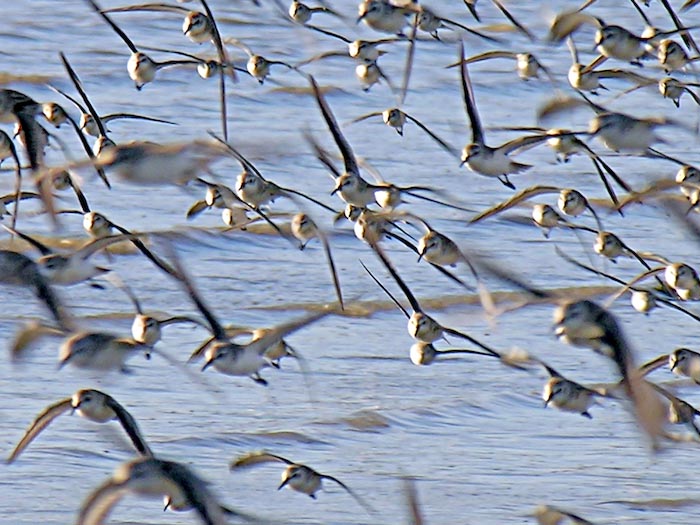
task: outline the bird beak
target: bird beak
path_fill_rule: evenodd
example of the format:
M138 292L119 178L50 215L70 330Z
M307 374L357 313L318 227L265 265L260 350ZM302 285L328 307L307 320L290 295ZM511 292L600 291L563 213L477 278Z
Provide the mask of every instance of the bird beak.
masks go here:
M420 262L422 259L424 255L424 252L419 252L417 262Z
M358 24L366 17L367 13L363 13L362 15L358 16L358 18L356 20L356 24Z
M207 361L206 361L202 367L201 370L203 372L214 362L215 358L212 359Z
M163 509L164 512L167 511L171 504L171 500L169 496L167 499L166 497L165 505Z
M290 480L290 478L287 478L283 480L280 485L279 485L277 490L280 490L286 486Z
M676 370L675 369L678 365L678 361L674 361L672 365L670 366L670 370L672 371Z
M334 195L339 191L340 187L335 187L330 194L332 196Z

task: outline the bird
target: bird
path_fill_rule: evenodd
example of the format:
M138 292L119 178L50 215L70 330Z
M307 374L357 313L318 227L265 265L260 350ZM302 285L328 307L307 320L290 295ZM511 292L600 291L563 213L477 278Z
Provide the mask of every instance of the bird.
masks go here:
M590 211L596 222L598 229L602 231L602 223L598 215L587 199L577 190L570 188L561 188L553 186L537 185L522 190L515 195L504 201L480 213L471 219L468 223L473 224L509 209L528 199L544 194L556 193L560 194L557 201L558 208L565 214L569 216L576 217L580 215L586 210Z
M71 329L73 325L72 317L68 309L64 307L61 301L42 272L39 265L34 261L23 254L8 250L0 250L0 284L6 284L30 288L45 305L61 328L67 330Z
M188 506L195 509L202 523L206 525L224 525L228 523L225 513L205 481L197 475L187 466L181 463L150 457L145 457L132 460L121 464L110 478L97 487L82 503L76 523L78 525L94 525L104 522L116 504L128 493L149 497L164 497L175 503L177 507Z
M292 0L287 11L290 18L295 22L303 25L307 24L315 13L325 13L342 19L343 17L337 11L325 6L310 6L298 0Z
M169 67L189 63L186 61L177 59L160 62L155 61L146 54L140 51L126 34L100 7L94 0L86 0L97 14L107 23L122 40L130 50L131 54L127 64L127 69L129 76L134 82L136 89L140 91L144 86L154 80L158 70Z
M404 137L404 128L406 121L413 122L432 139L444 150L453 157L458 157L458 151L453 147L433 132L424 124L416 118L401 109L405 101L408 90L408 85L412 68L416 40L415 31L416 27L415 24L409 37L409 47L407 54L406 63L404 67L404 75L402 85L399 93L397 106L380 111L369 112L353 119L349 123L357 123L373 117L381 116L384 123L388 126L394 128L400 136Z
M128 297L136 310L136 314L132 322L131 333L134 341L152 347L161 340L162 333L162 329L166 326L177 323L189 323L208 328L201 320L191 316L170 316L163 319L159 319L151 315L146 314L143 309L139 300L130 287L114 274L108 277L109 281L123 291Z
M610 297L607 304L611 304L625 293L630 291L631 297L631 304L635 310L641 313L647 314L655 308L662 305L673 309L680 312L697 321L700 322L700 317L689 310L676 303L668 297L674 297L665 290L662 282L662 290L655 290L633 286L629 286L625 280L619 278L586 265L572 258L558 248L556 248L556 253L565 260L577 267L616 282L624 287Z
M405 37L392 37L374 40L368 40L358 39L354 40L335 32L311 25L307 25L306 27L322 34L335 38L344 42L347 46L346 51L329 51L316 54L309 58L295 64L297 69L309 64L326 58L337 57L348 57L358 61L371 62L376 62L379 57L388 52L380 48L380 46L405 40Z
M496 177L505 186L515 190L515 187L509 178L510 174L528 170L531 166L513 161L508 155L525 147L535 145L545 141L546 137L539 135L534 135L517 138L495 148L490 147L485 144L484 135L475 100L473 90L464 55L463 42L460 46L460 53L459 58L463 99L472 130L472 142L463 148L461 158L461 165L466 164L470 170L482 175L490 177Z
M113 370L117 370L123 373L130 373L125 364L127 359L136 352L143 351L146 358L149 359L153 348L147 345L138 342L133 339L105 332L79 331L74 333L65 339L59 350L59 369L69 364L78 368L105 372Z
M398 34L402 34L403 29L407 24L406 16L417 13L420 9L416 2L411 2L405 6L399 6L393 4L387 0L362 0L358 7L358 12L357 23L362 22L372 29L380 32Z
M330 270L336 294L341 310L344 310L344 304L337 269L331 253L330 244L326 235L316 224L310 216L303 212L299 212L292 217L291 224L291 233L302 243L299 249L303 250L312 239L318 238L323 248Z
M99 137L101 134L96 120L90 113L78 100L59 89L54 86L49 86L54 90L72 102L81 112L78 128L85 133L94 137ZM119 112L100 115L98 120L104 124L121 119L128 119L160 123L172 125L178 125L173 121L126 112ZM48 121L58 128L66 121L69 120L69 116L61 107L54 103L44 103L42 106L43 112Z
M526 52L517 52L498 50L491 50L465 59L465 64L471 64L494 59L515 59L516 65L516 72L521 80L528 81L533 78L539 78L539 73L543 72L552 84L556 84L556 81L551 70L542 64L532 53ZM450 68L461 66L459 61L445 67Z
M572 63L567 74L567 79L570 85L575 89L589 92L594 95L597 95L599 89L605 90L609 89L601 83L601 80L610 79L618 79L627 80L641 85L649 80L645 77L636 73L622 69L609 69L605 70L595 69L591 69L584 64L580 63L577 49L572 38L568 37L567 42L572 58Z
M212 24L209 18L203 13L195 10L191 10L183 6L170 4L147 3L142 4L123 6L101 10L105 13L116 13L145 11L158 12L171 12L185 15L182 25L182 34L193 42L200 44L212 40L213 36Z
M676 349L669 353L662 354L655 358L640 366L642 373L646 375L664 366L668 366L671 372L680 376L688 377L696 383L700 384L700 353L685 347L681 347Z
M77 412L80 416L97 423L106 423L117 419L132 442L136 450L143 456L153 456L152 451L144 439L136 422L129 412L111 396L98 390L90 389L80 389L70 397L61 400L46 407L35 419L29 427L6 461L9 464L14 462L22 453L55 418L69 411Z
M330 131L343 158L345 171L336 177L335 186L331 194L336 194L345 202L360 208L364 208L375 201L375 192L379 187L371 184L361 177L359 167L351 146L342 133L325 98L313 77L309 75L309 80L318 105L329 130ZM307 140L311 136L307 134ZM313 146L315 141L311 141ZM316 148L317 153L320 148Z
M428 33L437 40L441 40L438 33L439 29L446 29L455 30L460 29L470 34L478 37L484 40L492 42L501 42L496 38L492 37L453 20L439 16L435 12L424 5L419 5L420 10L418 14L418 29Z
M24 240L40 251L42 255L37 261L39 270L51 284L69 286L92 279L109 271L109 269L95 265L90 261L90 257L99 251L113 244L122 242L134 236L121 234L103 237L95 238L73 253L58 253L36 239L28 235L3 225L6 230Z
M37 171L43 164L43 130L36 120L36 115L41 114L42 106L30 97L18 91L7 89L0 89L0 122L16 122L19 126L21 139L25 146L31 169Z
M602 395L595 390L586 387L568 379L563 376L550 366L542 362L543 367L546 369L550 377L544 387L542 395L545 407L552 405L561 410L578 413L587 418L592 419L592 417L588 410L595 404L595 398Z
M621 152L641 154L645 154L654 157L660 157L670 160L675 160L651 148L656 142L664 142L656 135L655 130L662 126L671 126L685 128L682 123L664 116L658 117L638 118L622 113L613 112L593 102L582 93L578 92L580 99L570 98L556 98L541 107L538 111L538 119L541 121L556 113L582 106L591 108L596 114L589 122L588 131L572 132L578 135L585 135L597 137L607 148L617 153Z
M287 465L282 475L282 480L278 488L279 491L287 485L294 490L310 497L316 500L316 494L322 487L323 480L333 481L351 495L364 509L373 515L377 512L357 494L345 484L335 477L321 473L303 464L293 462L281 456L261 451L243 455L233 460L230 465L230 470L238 470L269 462L281 462Z
M240 48L249 56L246 65L246 69L250 75L262 85L269 75L271 66L276 65L281 65L293 70L295 67L283 61L275 60L270 60L260 55L255 54L249 46L237 39L231 38L225 40L225 43L234 45Z
M175 256L175 268L171 275L179 282L208 324L213 337L208 344L202 345L190 356L190 361L196 360L203 352L206 358L202 370L212 367L223 374L237 376L249 377L257 383L267 387L268 382L260 376L261 369L271 365L265 356L266 351L285 337L306 326L334 312L331 308L325 308L320 311L271 329L263 336L244 344L238 344L231 341L222 325L202 300L192 282L185 272L179 259Z
M700 415L700 411L689 403L677 397L667 390L653 383L650 383L652 387L669 401L668 421L673 424L684 424L689 426L695 433L700 438L700 428L695 421L695 416Z
M427 343L432 343L442 338L447 334L466 340L478 347L473 353L501 359L503 355L469 335L459 331L442 325L423 311L419 303L379 246L375 245L373 249L382 262L404 293L412 309L411 315L393 296L388 290L369 270L365 265L361 263L364 269L404 314L408 320L408 332L414 339Z

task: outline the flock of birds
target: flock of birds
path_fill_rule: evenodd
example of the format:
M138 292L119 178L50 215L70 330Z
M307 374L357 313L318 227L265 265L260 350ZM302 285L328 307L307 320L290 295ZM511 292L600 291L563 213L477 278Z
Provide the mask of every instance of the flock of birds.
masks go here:
M700 59L692 0L675 9L667 0L648 1L663 6L666 26L655 27L647 14L650 6L628 0L646 28L642 35L596 16L596 0L555 12L546 35L538 35L500 0L464 0L463 18L452 21L417 1L363 0L354 16L326 3L252 2L318 43L343 45L297 62L260 56L246 43L225 33L213 0L103 6L101 0L84 0L85 17L94 17L94 31L113 32L116 46L129 55L126 69L139 97L166 69L218 80L219 97L208 102L218 117L204 124L196 140L166 143L112 140L108 124L127 118L150 125L177 126L177 120L129 112L98 114L100 92L88 91L71 57L56 49L65 77L47 81L42 102L12 88L0 89L0 113L15 129L0 132L0 156L16 179L14 190L1 198L0 214L8 240L0 255L0 283L33 291L50 318L18 328L10 349L13 362L22 364L44 337L60 338L59 365L100 373L130 373L126 361L136 354L161 356L205 389L212 387L160 347L166 325L185 323L208 333L187 360L235 378L249 378L267 388L285 358L296 358L309 380L313 367L285 339L330 316L366 316L361 295L349 296L333 252L334 228L349 222L357 240L373 252L384 275L360 259L367 286L377 287L407 318L412 364L424 366L457 354L494 359L515 377L546 373L542 394L543 405L592 418L591 409L606 399L627 409L654 453L683 441L700 442L699 410L679 396L682 384L654 382L646 377L662 367L700 384L700 352L681 347L642 364L611 308L614 300L629 295L633 309L647 315L658 306L672 309L692 324L700 318L687 303L700 299L700 277L690 264L634 248L604 227L614 214L624 217L635 204L656 201L697 240L700 230L691 220L700 199L700 171L683 158L667 153L657 130L665 127L694 144L698 131L690 121L700 106L700 82L692 63ZM203 193L184 214L191 221L210 209L221 210L225 229L243 236L268 235L282 238L279 250L303 249L318 242L324 251L334 302L309 309L308 314L270 328L226 327L188 272L183 256L167 235L141 233L94 209L86 195L96 192L118 194L123 183L148 191L173 184ZM130 409L102 390L85 388L50 404L35 417L7 457L7 463L23 463L25 452L56 418L71 411L95 423L119 422L138 456L120 467L78 506L77 524L105 523L126 494L163 498L166 510L193 511L204 524L219 525L233 520L262 521L224 505L187 459L169 460L152 448ZM510 310L543 303L555 303L554 332L562 342L592 350L611 361L615 382L585 385L563 375L534 350L501 350L465 330L441 324L419 300L392 254L397 250L413 252L430 276L473 296L493 324ZM317 114L333 141L304 126L298 136L334 181L329 191L337 200L309 194L300 177L298 187L281 186L266 177L237 143L235 89L249 78L264 86L294 75L307 111ZM557 204L534 203L529 219L548 239L555 228L576 235L588 260L584 263L558 244L557 261L600 278L616 289L606 303L571 290L560 293L531 284L524 269L509 270L433 227L434 221L411 208L443 207L471 226L554 194ZM420 154L444 157L464 171L455 175L455 190L444 191L425 184L398 185L383 180L374 166L358 155L346 136L348 128L370 119L381 120L409 143L415 125L436 148ZM424 46L440 46L464 106L469 142L460 150L435 131L436 123L402 110L410 93L413 56ZM479 64L496 59L514 59L518 81L536 82L552 96L537 111L537 125L514 120L509 128L486 128L489 112L480 99ZM191 314L150 316L133 289L108 267L126 253L142 256L192 303ZM91 328L65 301L63 286L91 286L97 295L110 286L122 291L135 308L131 336ZM357 83L364 91L391 90L397 105L364 113L343 126L337 120L333 88L324 85L323 66L336 56L354 60ZM552 148L564 174L576 155L586 156L601 184L602 198L588 198L578 189L543 183L519 189L519 178L540 168L520 161L516 155L545 146ZM273 462L285 465L279 489L287 486L314 499L324 481L339 485L376 522L379 511L357 490L334 476L267 450L247 452L231 461L231 471ZM135 44L147 40L128 25L128 14L144 12L156 17L183 16L182 34L198 46L197 52ZM614 100L631 98L640 89L655 89L671 104L662 116L641 118L609 109ZM569 46L572 63L567 73L550 68L545 57L505 47L512 38ZM648 187L634 187L615 164L630 166L641 158L677 165L675 178L657 177ZM504 199L479 211L459 189L479 177L489 177ZM579 515L553 505L541 505L532 514L540 524L592 523ZM82 215L86 239L65 251L56 237L72 215ZM631 259L639 268L633 279L602 269L597 259ZM410 523L424 523L410 471L404 477ZM581 109L593 112L587 130L549 126ZM399 86L381 65L388 53L406 55ZM231 183L217 172L223 162L236 162L242 170ZM22 224L47 216L48 234L27 233ZM354 23L365 25L381 37L375 40L353 40ZM498 131L520 134L503 144L487 143L487 135ZM486 27L480 21L485 8L501 21ZM589 63L580 62L578 48L596 50ZM278 201L286 199L297 212L279 211ZM669 424L686 425L690 433L671 432ZM79 209L63 206L67 195L74 196ZM475 46L489 49L476 55L466 52ZM594 235L593 250L583 238L586 233ZM332 29L325 28L323 18L334 20ZM143 508L143 520L157 509ZM512 84L514 102L519 84Z

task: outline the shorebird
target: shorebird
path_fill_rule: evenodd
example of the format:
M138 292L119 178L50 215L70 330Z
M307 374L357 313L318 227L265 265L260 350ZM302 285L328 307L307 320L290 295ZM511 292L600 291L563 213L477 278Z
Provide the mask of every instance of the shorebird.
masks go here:
M630 71L619 69L598 70L589 68L585 65L579 62L579 57L577 49L572 38L568 37L567 42L572 58L572 64L568 70L567 77L569 84L575 89L589 92L596 96L599 89L605 90L609 89L601 83L601 80L610 79L621 79L630 81L639 84L650 80L645 77Z
M670 353L661 355L642 365L640 368L645 376L658 368L668 365L670 371L677 375L687 377L691 379L696 383L700 384L700 353L687 348L678 348Z
M361 265L374 281L379 286L406 317L408 321L408 333L417 341L410 348L409 355L412 362L416 365L430 365L438 356L446 354L470 354L497 358L503 365L522 370L533 361L527 353L516 348L509 352L499 352L485 345L467 334L443 326L422 311L420 305L381 250L375 247L377 253L404 292L414 313L410 314L360 260ZM464 339L477 346L480 350L466 349L437 350L432 343L445 337L444 333ZM481 291L482 304L486 302Z
M556 80L553 75L550 69L543 65L532 53L526 52L517 52L497 50L491 50L465 59L465 64L471 64L494 59L514 59L516 63L516 72L521 80L528 81L534 78L539 78L539 73L543 72L552 84L556 84ZM450 68L461 66L459 61L445 67Z
M651 269L646 260L660 261L665 259L655 254L647 252L639 252L634 250L627 245L616 235L607 231L598 231L594 244L594 251L600 255L615 263L617 258L622 256L633 258L640 262L647 270Z
M415 297L381 249L377 244L373 248L378 257L397 283L408 300L412 310L411 315L388 290L369 270L361 261L363 267L375 282L390 298L408 319L408 333L414 339L427 343L432 343L445 337L445 333L468 341L480 349L472 353L501 359L501 354L467 334L442 325L430 316L426 314Z
M673 40L669 39L664 39L659 42L657 50L657 57L662 67L667 74L684 69L689 65L698 60L700 60L700 56L689 57L681 45Z
M175 269L171 275L178 280L206 321L213 336L211 340L197 349L190 357L190 361L196 360L203 352L206 359L201 371L207 370L210 366L222 373L228 375L249 377L259 384L266 386L268 382L260 376L261 369L270 366L270 362L265 356L266 351L287 336L308 325L332 313L333 309L325 309L305 317L276 327L267 331L264 336L252 340L245 344L238 344L231 341L222 325L203 301L190 279L185 273L179 260L175 257Z
M517 138L495 148L490 147L486 145L484 135L475 100L472 86L464 56L463 42L460 46L460 54L459 58L463 99L472 130L472 142L463 148L461 158L461 165L467 164L470 170L485 176L498 178L500 182L511 189L515 189L509 178L509 174L517 173L529 169L531 166L513 161L508 155L529 146L533 146L546 140L543 135L534 135Z
M363 208L375 202L375 191L379 187L369 183L361 177L358 164L350 145L342 133L332 112L314 78L309 76L310 83L323 117L342 155L345 168L344 172L335 178L335 187L330 194L337 194L343 201L356 207ZM315 148L317 152L323 151L319 148ZM319 161L324 159L319 155ZM329 169L332 165L326 164ZM307 140L311 136L307 134ZM331 172L335 171L334 167Z
M224 43L235 45L240 48L249 56L245 67L249 74L262 85L270 73L270 69L272 65L281 65L286 67L289 69L295 69L295 67L283 61L275 60L270 60L260 55L255 54L250 47L238 39L232 38L227 38Z
M377 512L357 494L345 484L335 477L321 473L303 464L293 462L281 456L262 451L249 453L239 457L232 461L230 465L230 470L238 470L269 462L281 462L287 465L282 475L282 480L278 488L279 491L287 485L296 491L316 499L316 494L322 487L323 480L333 481L351 495L364 509L373 515Z
M52 288L47 279L43 274L39 265L27 256L13 251L5 250L0 250L0 284L6 284L30 288L34 293L46 306L59 325L65 330L69 330L73 324L71 318Z
M146 358L150 360L150 355L153 350L150 346L138 342L133 339L119 336L108 333L82 331L73 334L66 339L59 349L59 369L68 364L70 364L78 368L105 372L115 370L125 373L129 372L125 365L127 359L136 352L143 351Z
M554 313L554 334L565 343L576 346L589 348L612 359L622 379L621 383L624 387L624 392L632 401L635 419L654 447L658 447L658 439L662 434L663 408L653 390L642 380L641 373L636 369L634 353L615 317L603 307L590 300L568 300L555 297L550 293L536 288L494 264L481 261L477 266L483 271L524 291L535 299L546 299L559 303Z
M143 185L184 184L194 179L214 161L226 153L220 146L209 141L195 140L195 141L166 144L159 144L147 141L133 141L129 143L119 144L103 150L98 157L95 164L99 167L112 169L121 180L134 184ZM45 171L43 175L46 179L67 169L63 167ZM87 163L83 162L67 166L69 169L81 167Z
M685 125L675 120L665 117L638 118L621 113L612 112L593 102L579 91L580 98L556 98L541 107L538 111L538 119L542 121L554 114L582 106L591 108L596 114L589 122L589 128L587 132L571 132L578 135L596 136L609 149L615 152L625 152L643 154L657 158L663 158L681 163L657 151L652 148L653 144L664 141L656 135L655 130L662 126L672 126L688 129Z
M358 14L357 23L363 22L370 28L380 32L403 35L403 29L407 24L406 16L417 13L421 10L417 2L412 1L404 6L393 5L389 0L362 0L358 7Z
M166 326L177 323L188 323L195 324L208 330L208 326L198 319L190 316L172 316L160 319L145 313L140 302L134 293L132 289L114 274L108 277L109 281L124 292L128 297L136 310L136 314L132 323L131 329L132 337L137 342L152 347L161 340L162 333L162 329Z
M36 239L28 235L3 225L6 230L22 239L38 250L43 255L37 261L38 269L51 284L64 285L70 285L77 284L108 272L108 269L94 265L90 260L91 256L110 245L128 240L129 236L121 234L93 239L84 246L72 253L58 253Z
M354 210L352 214L344 213L337 216L345 215L351 222L355 222L361 211L366 210L369 205L375 203L379 205L383 210L385 217L390 218L396 209L401 203L405 202L404 198L407 196L461 211L472 212L473 210L448 201L450 196L446 191L422 185L401 186L385 181L375 169L368 170L378 181L374 184L370 183L360 177L346 176L347 170L342 174L335 166L330 154L316 140L311 134L305 132L305 138L315 153L317 158L327 169L336 182L336 188L332 193L338 193L346 202L346 209ZM340 146L341 151L346 151L350 165L358 166L356 160L351 150L347 151ZM445 196L446 200L437 199L423 194L423 192ZM345 197L353 199L355 203L347 202ZM357 204L367 200L366 204Z
M335 210L322 202L297 190L280 186L273 182L267 180L255 166L235 148L212 133L213 138L219 142L239 163L243 170L236 178L235 192L238 200L249 206L255 211L259 211L261 206L272 202L278 197L285 197L294 200L299 196L335 214ZM220 185L218 190L223 191Z
M143 437L135 420L127 410L110 395L94 389L82 389L67 398L50 405L39 414L26 431L24 435L6 461L9 464L15 461L22 453L38 436L46 428L59 416L69 411L76 412L81 416L96 423L106 423L117 419L139 453L144 456L153 456L152 452Z
M162 62L155 61L147 55L139 50L128 36L119 27L111 18L104 13L99 5L93 0L86 0L97 14L105 21L124 42L131 52L127 65L127 69L129 76L133 81L137 90L141 90L145 84L152 82L155 78L157 71L161 69L190 62L182 60L170 60Z
M119 466L112 477L103 483L88 496L81 506L76 525L96 525L104 522L116 504L128 493L149 497L166 498L166 501L175 503L178 508L186 506L194 509L204 525L224 525L228 523L225 512L209 489L208 483L195 474L188 466L174 462L148 457L129 461Z
M623 286L621 289L610 297L607 304L610 305L625 293L630 292L631 296L630 303L637 312L647 314L655 308L663 305L671 308L683 313L696 321L700 322L700 317L689 310L677 304L670 297L674 297L665 290L660 291L628 285L628 283L624 280L581 263L570 257L557 247L556 250L557 254L568 262L578 267L587 271L606 278ZM663 282L661 284L662 288L666 288Z
M363 40L361 39L353 40L338 33L314 26L305 26L310 29L345 42L347 45L347 51L330 51L317 54L296 64L295 67L299 68L310 63L327 58L336 57L349 57L358 61L371 62L375 62L379 57L384 55L387 52L379 48L381 45L388 44L405 40L405 38L394 37L375 40Z
M154 12L171 12L185 15L182 25L182 34L193 42L200 44L212 40L213 36L213 31L210 19L203 13L198 11L192 10L180 5L151 3L132 5L111 8L102 10L103 13L116 13L145 11Z
M666 286L670 288L682 301L695 301L700 300L700 279L695 269L689 265L682 263L671 263L665 260L662 266L649 269L641 273L633 278L627 283L627 287L620 292L622 293L638 283L650 277L663 273L663 280Z
M340 13L326 6L310 6L298 0L292 0L287 12L291 20L299 24L306 25L315 13L322 13L331 15L342 19L343 17Z
M384 123L395 130L400 136L404 136L404 126L407 120L414 123L440 146L441 148L454 157L458 157L459 154L457 150L433 132L424 124L416 118L405 112L401 108L405 101L408 90L408 85L412 68L413 59L415 51L416 26L414 23L409 39L409 47L404 68L404 75L402 85L399 93L397 106L391 107L381 111L370 112L362 115L352 120L351 124L375 117L381 117Z
M537 185L522 190L512 197L482 212L470 220L468 224L473 224L507 210L526 200L543 194L558 193L559 195L557 202L558 207L562 212L568 216L577 217L587 210L591 213L595 220L599 230L602 230L602 224L598 215L595 210L584 196L577 190L569 188L562 188L551 186Z
M100 138L101 134L98 124L89 112L78 100L56 87L49 86L54 90L72 102L81 112L80 120L77 123L77 128L91 136ZM168 120L131 113L122 112L99 115L99 121L106 125L108 122L124 119L128 119L167 124L172 125L177 125L177 123ZM69 114L62 109L58 104L51 102L42 104L43 113L47 120L57 128L61 126L64 122L73 120Z
M186 212L186 219L192 219L207 209L217 208L222 210L221 214L223 223L231 229L236 228L246 231L246 226L257 221L257 218L249 218L247 212L251 207L242 201L233 190L224 185L212 183L200 178L197 180L206 186L205 198L194 202ZM263 217L258 209L258 212L261 220Z
M32 172L37 173L44 165L44 149L46 145L46 132L37 121L35 116L41 113L41 105L30 97L18 91L7 89L0 89L0 122L13 122L18 126L20 139L25 148ZM52 199L50 194L39 181L37 184L42 201L46 209L50 211L52 207ZM15 173L17 183L16 184L15 195L19 195L21 188L21 175L20 166L15 150L14 155L17 166ZM7 157L7 153L13 155L14 148L10 143L3 141L3 159Z
M437 40L441 40L438 33L439 29L446 29L455 30L460 29L468 33L488 41L495 42L501 42L499 39L492 37L453 20L439 16L431 9L424 5L420 5L418 16L418 29L428 33Z
M686 31L692 28L684 28L667 31L656 31L647 36L638 36L626 29L618 25L608 25L600 18L578 11L565 12L558 14L552 22L548 37L550 41L557 42L561 41L585 24L590 25L596 28L596 32L594 40L595 46L600 55L585 68L591 70L603 63L606 59L613 58L636 65L641 65L640 59L651 57L646 46L651 42L657 41L664 37Z
M546 369L550 377L544 387L542 396L545 407L551 405L561 410L565 411L578 413L592 420L592 415L588 412L589 408L595 404L595 398L602 395L598 392L566 378L551 367L543 362L541 362L542 366Z
M116 145L114 141L108 136L106 127L89 99L80 79L63 53L58 53L61 59L65 69L71 81L83 102L84 106L79 104L77 100L63 91L50 85L52 89L66 98L78 107L85 116L84 108L86 108L93 126L97 136L91 150L87 147L86 152L89 158L93 161L105 150ZM95 166L98 174L103 180L109 186L105 173L101 167ZM85 141L81 131L78 135L82 137L81 142ZM75 123L71 120L71 124L75 127ZM83 121L83 117L81 117L81 124Z
M696 435L700 437L700 428L696 422L694 417L700 415L700 411L689 403L677 397L667 390L653 383L650 383L652 387L664 397L669 400L668 421L673 424L681 424L688 425L694 431Z
M589 227L572 223L567 220L556 211L551 205L539 203L532 206L531 215L533 222L542 232L545 238L549 238L550 233L552 229L561 227L573 230L582 230L594 233L598 231Z
M683 82L671 77L665 77L658 81L658 88L663 97L671 100L676 107L680 107L680 99L683 94L686 93L690 96L697 105L700 105L700 96L690 88L693 87L700 87L700 83L694 82Z
M302 251L312 239L318 238L323 248L330 270L336 294L341 310L345 310L342 296L342 292L338 276L336 266L331 253L330 244L326 235L316 224L310 216L305 213L301 212L293 216L291 222L291 231L294 236L301 244L300 248Z

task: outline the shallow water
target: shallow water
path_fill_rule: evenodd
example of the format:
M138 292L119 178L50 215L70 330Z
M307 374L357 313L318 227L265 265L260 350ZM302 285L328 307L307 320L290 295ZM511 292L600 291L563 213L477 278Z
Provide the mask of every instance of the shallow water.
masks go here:
M157 454L194 466L226 505L281 522L340 524L406 522L400 475L414 475L428 523L528 523L535 504L550 503L570 509L597 523L698 523L700 507L644 504L648 500L695 498L700 487L694 467L698 445L677 443L652 456L624 405L607 399L592 408L593 420L541 407L542 370L523 373L477 357L452 358L425 368L411 365L404 315L392 307L357 262L360 258L398 294L373 254L342 225L330 237L345 297L373 313L369 316L329 317L288 338L309 363L310 392L296 362L283 360L282 370L264 370L270 387L192 367L188 373L158 357L133 356L130 375L55 368L59 340L45 340L20 363L0 360L1 449L8 454L38 411L80 388L94 387L108 392L129 409ZM279 237L241 232L220 233L218 212L208 211L189 224L184 212L204 191L196 187L141 188L117 182L111 193L88 171L82 184L92 207L131 230L169 232L205 300L227 324L270 327L335 299L321 248L314 242L301 253ZM125 46L82 0L4 2L0 36L0 73L52 76L57 86L71 90L56 53L65 51L99 112L131 111L178 122L178 127L124 120L110 124L113 139L167 142L201 138L219 128L217 81L203 81L190 70L165 70L139 93L127 77ZM134 456L118 425L98 425L77 417L61 416L11 466L1 468L0 523L72 523L82 500L122 462ZM280 67L263 87L245 77L229 92L230 139L271 181L304 191L339 209L339 201L329 196L331 181L299 134L306 127L336 152L314 100L290 88L306 86L303 78ZM394 242L385 247L403 277L442 323L464 330L499 350L520 346L581 383L615 381L609 362L589 351L561 344L551 334L551 303L509 312L490 324L474 300ZM569 265L554 254L554 243L587 262L579 240L568 231L554 231L547 241L535 227L495 218L467 228L468 214L417 201L411 209L466 248L494 259L538 286L549 289L611 285ZM512 194L494 179L467 172L410 123L403 138L375 120L343 128L355 151L395 184L428 184L444 190L476 212ZM445 42L420 41L405 109L459 148L469 139L456 70L442 68L457 58L453 34L443 32ZM224 35L240 38L261 55L296 62L322 49L342 49L337 43L283 21L272 6L210 0ZM521 82L509 61L491 61L469 67L484 126L534 125L534 109L553 92L546 80ZM656 204L630 206L624 218L602 211L604 225L633 247L694 264L699 245ZM281 468L275 464L230 474L227 465L236 455L263 448L339 477L380 511L371 517L331 483L316 501L289 490L275 492ZM695 323L667 308L643 318L621 300L613 307L641 362L680 346L694 346ZM326 96L340 123L396 103L386 84L362 93L349 60L333 59L308 67L323 86L337 86ZM134 288L148 312L193 313L193 307L177 286L138 255L117 255L109 265ZM539 183L575 187L591 198L606 197L589 161L580 157L560 166L547 148L534 148L518 158L537 167L512 179L519 189ZM128 334L131 305L121 291L77 285L60 292L86 326ZM181 37L178 15L141 13L115 16L137 44L213 54L209 44L198 46ZM695 126L698 110L686 96L679 111L650 88L616 101L613 107L640 116L666 114ZM114 510L110 523L195 523L194 514L162 513L160 503L128 497ZM26 290L5 288L0 333L7 345L22 322L46 314ZM646 159L609 157L609 161L633 187L676 173L673 164ZM566 48L528 42L521 34L505 34L513 50L531 49L564 83L570 59ZM168 327L159 349L182 362L207 335L201 328ZM511 4L514 13L538 35L545 35L548 16L570 2ZM595 14L641 32L642 22L628 3L599 0ZM659 145L664 152L698 163L697 140L685 131L661 131L672 143ZM381 60L389 76L399 84L405 52L399 44ZM62 100L44 86L17 82L8 85L40 100ZM379 37L368 29L318 17L318 23L343 33ZM621 259L616 266L596 259L594 263L627 278L639 273L638 263ZM40 216L20 219L22 231L46 235L49 221ZM239 166L227 161L214 166L221 182L232 185ZM79 215L62 217L65 236L83 236ZM461 2L453 2L441 15L472 24ZM489 2L481 1L484 24L501 23L501 17ZM579 110L560 123L578 129L587 124L587 112ZM585 62L592 32L586 29L576 36ZM660 27L670 26L657 2L648 11ZM491 47L469 36L466 53L475 54ZM70 129L55 132L79 155ZM628 85L610 80L611 93L599 97L603 102ZM273 209L293 212L296 204L278 200ZM700 403L696 390L683 388L683 399ZM514 135L488 131L490 144ZM688 25L700 23L700 10L683 17ZM70 192L59 201L68 208L78 207ZM328 213L307 209L330 228ZM356 7L338 3L338 8L351 17ZM7 192L13 183L9 175L0 181ZM581 233L588 253L593 236ZM648 64L642 74L662 75ZM672 379L669 371L659 371L658 380ZM508 291L505 285L493 282L493 290ZM637 506L605 501L641 501Z

